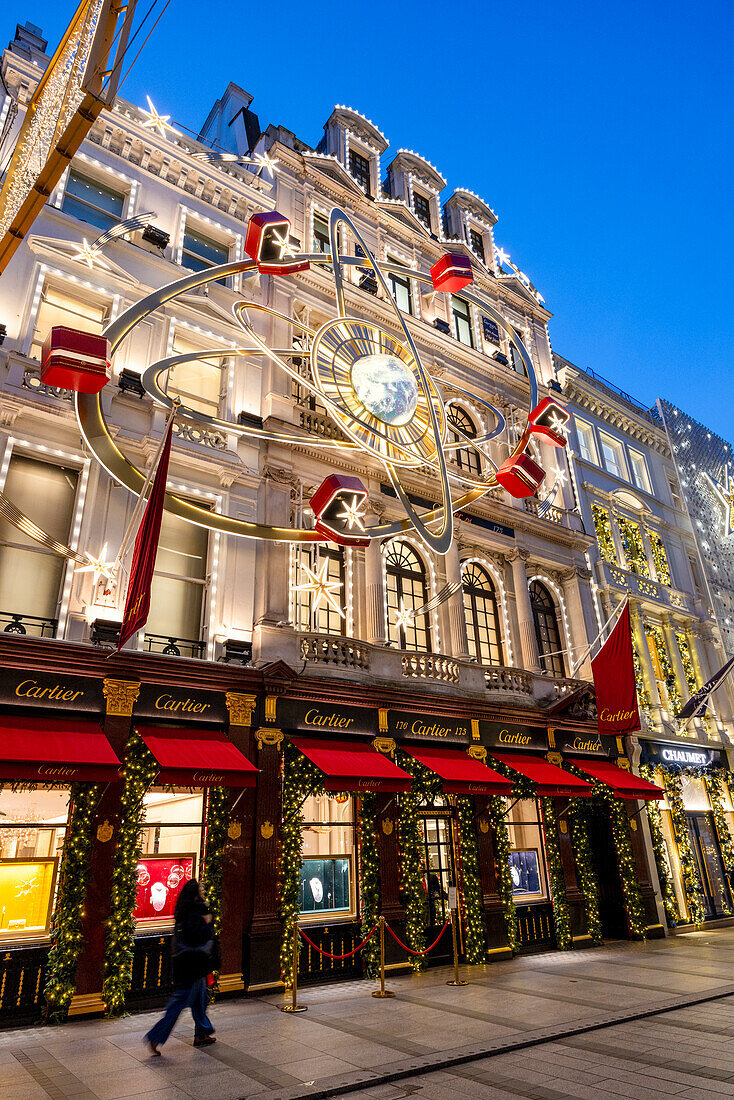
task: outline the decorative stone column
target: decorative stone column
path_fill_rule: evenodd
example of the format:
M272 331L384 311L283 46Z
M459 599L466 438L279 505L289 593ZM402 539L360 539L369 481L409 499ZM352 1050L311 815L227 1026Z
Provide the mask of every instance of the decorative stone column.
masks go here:
M525 548L517 547L504 557L512 565L513 585L519 627L523 666L526 670L540 672L540 665L532 610L529 592L526 563L530 555Z
M281 659L296 667L299 659L298 638L286 625L289 619L289 544L260 539L256 544L255 561L255 587L253 649L254 660L265 663ZM258 508L258 521L278 527L289 527L291 523L291 489L297 484L294 475L286 470L266 467L259 491Z
M656 725L661 726L661 705L653 666L644 631L643 624L637 601L630 598L629 602L632 627L643 678L643 684L650 700L651 709L656 716Z
M366 641L373 645L384 646L386 642L385 609L385 587L380 539L371 539L365 551Z
M457 658L468 659L469 653L468 638L464 611L461 567L458 544L455 537L444 559L447 583L459 583L459 590L447 602L451 655Z
M582 577L587 588L591 575L588 570L573 566L561 573L564 598L571 627L569 642L570 649L566 663L568 675L572 675L572 669L583 654L594 634L589 635L581 591L581 581ZM573 673L574 678L591 679L591 667L590 660L591 654L587 654L579 666Z
M675 634L675 626L669 615L662 618L662 624L665 641L681 699L685 701L691 696Z

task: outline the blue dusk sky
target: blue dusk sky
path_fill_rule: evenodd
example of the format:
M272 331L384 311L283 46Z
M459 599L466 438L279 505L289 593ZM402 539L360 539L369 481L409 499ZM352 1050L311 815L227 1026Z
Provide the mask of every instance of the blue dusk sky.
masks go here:
M120 91L124 97L144 107L148 93L160 112L196 132L230 79L252 93L263 130L270 122L283 125L314 146L335 103L345 103L371 118L388 137L392 149L410 147L436 165L449 182L445 197L456 185L476 191L499 215L494 237L542 293L553 316L549 327L554 350L581 366L591 368L648 404L663 395L726 439L732 440L732 279L734 237L732 213L734 8L724 0L656 0L499 4L465 0L464 4L293 3L242 5L173 0ZM4 6L0 41L12 39L16 21L39 24L53 49L74 9L74 0L14 0ZM166 0L159 0L134 52ZM137 22L149 8L148 0L139 0Z

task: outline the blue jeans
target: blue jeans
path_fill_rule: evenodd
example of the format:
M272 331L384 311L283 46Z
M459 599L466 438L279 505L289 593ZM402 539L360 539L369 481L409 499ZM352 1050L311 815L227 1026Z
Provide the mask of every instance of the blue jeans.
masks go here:
M148 1041L157 1045L165 1044L180 1015L187 1006L191 1009L195 1027L195 1038L202 1038L213 1033L214 1029L206 1013L207 994L206 979L200 978L189 987L175 991L168 1004L164 1015L145 1036Z

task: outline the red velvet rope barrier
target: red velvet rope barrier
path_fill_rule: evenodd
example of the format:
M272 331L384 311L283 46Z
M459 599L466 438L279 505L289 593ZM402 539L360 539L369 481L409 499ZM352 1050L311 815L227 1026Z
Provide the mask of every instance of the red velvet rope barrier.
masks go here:
M422 951L414 951L401 941L392 929L390 925L386 922L386 927L395 941L406 951L412 955L422 956L427 954L436 946L446 930L449 924L449 920L447 920L435 940L429 947Z
M374 934L380 922L376 922L373 928L364 940L356 947L351 951L345 954L332 954L322 949L311 940L305 933L300 927L299 931L304 940L322 956L335 960L345 960L355 955L371 938Z

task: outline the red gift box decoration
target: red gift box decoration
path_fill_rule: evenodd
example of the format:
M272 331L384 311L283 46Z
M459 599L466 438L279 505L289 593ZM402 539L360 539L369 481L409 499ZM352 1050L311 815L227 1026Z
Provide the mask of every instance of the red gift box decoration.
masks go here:
M364 532L364 518L361 508L368 495L367 491L359 479L348 475L334 474L326 477L309 501L316 520L315 528L329 540L348 546L365 546L369 544L369 539L350 532Z
M568 423L570 416L566 409L552 398L546 397L530 412L528 420L528 426L532 434L541 435L545 441L553 446L560 447L566 446L568 439L561 433Z
M430 273L434 289L438 291L451 292L457 292L474 280L470 260L462 254L449 252L445 254L431 266Z
M518 456L508 458L499 468L496 474L496 478L499 484L513 496L518 498L529 497L535 494L545 476L545 471L525 452L521 452Z
M110 344L107 339L96 334L59 326L51 329L44 342L42 350L41 379L43 384L89 394L99 393L111 377Z
M253 214L249 220L245 241L245 250L248 256L257 262L259 271L264 274L286 275L308 270L310 266L309 261L297 261L290 244L290 220L276 211Z

